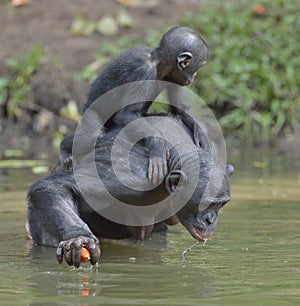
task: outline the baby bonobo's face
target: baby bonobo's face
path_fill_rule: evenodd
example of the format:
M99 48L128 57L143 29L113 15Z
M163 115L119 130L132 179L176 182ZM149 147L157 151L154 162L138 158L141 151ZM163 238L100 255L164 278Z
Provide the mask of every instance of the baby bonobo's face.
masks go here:
M197 74L197 71L206 64L206 58L204 59L200 59L202 60L197 63L192 63L186 67L187 68L181 70L177 67L171 71L169 75L166 77L166 81L171 81L169 82L175 83L182 86L187 86L191 84L194 80Z
M159 56L158 60L163 64L158 72L158 77L162 76L162 79L182 86L190 85L193 81L199 68L200 68L206 64L208 52L208 46L202 37L192 29L188 27L173 27L163 35L158 48L157 48Z
M172 68L167 78L172 82L182 86L186 86L191 84L193 82L198 70L206 64L208 52L208 48L199 37L195 38L196 41L192 47L185 49L188 51L181 52L177 55L176 60L176 64L172 63Z

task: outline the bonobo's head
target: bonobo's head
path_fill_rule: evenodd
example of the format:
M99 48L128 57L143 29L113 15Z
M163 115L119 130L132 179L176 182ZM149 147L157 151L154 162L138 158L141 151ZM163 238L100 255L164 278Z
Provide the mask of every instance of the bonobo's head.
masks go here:
M201 172L201 176L199 176L199 181L193 195L184 207L176 213L176 216L179 220L186 228L193 237L199 241L204 241L210 239L217 224L219 210L230 200L230 177L233 173L234 169L232 165L227 165L221 185L216 195L211 198L202 194L208 181L208 177L204 174L206 172ZM169 179L174 185L174 182L182 181L182 176L179 171L174 171L175 178ZM185 177L183 184L184 185L186 181ZM168 175L172 177L172 172ZM204 210L200 208L204 206ZM180 187L184 189L184 186Z
M188 27L173 27L163 35L158 48L154 50L153 56L158 62L158 79L172 82L184 86L192 83L198 69L206 64L208 52L208 46L198 33Z

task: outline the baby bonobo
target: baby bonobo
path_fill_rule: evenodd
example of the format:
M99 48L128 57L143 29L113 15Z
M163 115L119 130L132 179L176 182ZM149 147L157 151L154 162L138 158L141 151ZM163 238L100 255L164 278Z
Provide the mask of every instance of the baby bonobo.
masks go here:
M163 36L157 48L153 48L142 46L132 48L122 53L111 61L99 75L91 87L85 107L84 111L98 98L107 92L119 86L133 82L148 80L158 80L170 82L183 86L190 85L193 81L198 69L206 64L208 48L205 42L197 32L190 28L186 27L174 27L167 31ZM149 150L149 157L148 178L153 184L157 184L164 178L167 173L167 156L168 154L164 140L158 137L146 137L144 141ZM153 100L129 105L122 108L111 117L103 126L107 129L117 126L123 127L134 120L147 115L148 110L155 97L159 95L159 91L152 94ZM168 91L169 103L172 99L172 104L170 108L171 113L179 115L184 123L194 133L194 141L196 145L200 145L200 140L198 135L204 134L198 131L199 127L194 122L183 110L187 110L190 108L189 101L175 101L180 100L176 93ZM61 161L64 166L69 166L72 159L71 154L72 138L68 137L62 142L61 149ZM155 128L145 122L138 131L139 135L149 135L149 132Z

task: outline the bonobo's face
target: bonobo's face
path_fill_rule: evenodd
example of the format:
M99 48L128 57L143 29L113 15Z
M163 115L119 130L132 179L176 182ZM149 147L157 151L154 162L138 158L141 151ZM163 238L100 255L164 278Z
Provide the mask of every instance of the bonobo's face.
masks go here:
M193 200L189 203L180 211L176 214L181 222L195 239L199 241L204 241L210 239L217 224L219 211L230 199L230 177L233 172L233 168L231 165L227 165L227 167L222 186L218 194L215 198L205 210L199 212L199 203L197 203Z
M210 239L217 224L218 216L218 211L210 208L202 212L200 211L194 214L189 216L188 218L181 221L181 222L195 239L199 241L204 241Z

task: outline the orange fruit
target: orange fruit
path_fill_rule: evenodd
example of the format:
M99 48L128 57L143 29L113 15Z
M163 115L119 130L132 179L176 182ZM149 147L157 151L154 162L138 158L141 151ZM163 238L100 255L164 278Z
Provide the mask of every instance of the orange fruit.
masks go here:
M84 247L81 249L81 260L82 262L86 262L90 260L91 259L91 255L88 249Z

